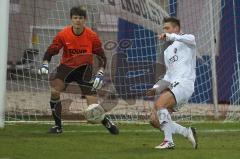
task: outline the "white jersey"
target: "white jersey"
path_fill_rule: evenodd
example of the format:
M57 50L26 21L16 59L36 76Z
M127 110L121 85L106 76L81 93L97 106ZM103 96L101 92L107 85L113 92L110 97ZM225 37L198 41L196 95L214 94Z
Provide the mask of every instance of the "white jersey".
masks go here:
M196 77L196 73L195 69L196 65L196 44L194 35L189 34L185 34L179 35L174 33L170 34L166 33L166 40L169 41L173 41L173 42L164 52L164 59L166 67L167 68L166 73L163 79L172 83L177 82L185 82L189 83L193 88L194 86L195 79Z

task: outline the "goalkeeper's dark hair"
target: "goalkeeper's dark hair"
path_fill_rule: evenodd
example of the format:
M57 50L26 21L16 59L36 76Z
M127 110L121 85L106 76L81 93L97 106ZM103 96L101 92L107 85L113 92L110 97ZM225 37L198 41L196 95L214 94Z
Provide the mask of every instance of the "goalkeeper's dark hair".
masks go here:
M180 20L174 17L166 17L163 19L163 23L167 23L170 22L174 25L179 27L180 29Z
M87 11L85 7L81 5L80 6L76 6L71 8L70 13L70 17L71 19L73 15L83 16L85 19L87 16Z

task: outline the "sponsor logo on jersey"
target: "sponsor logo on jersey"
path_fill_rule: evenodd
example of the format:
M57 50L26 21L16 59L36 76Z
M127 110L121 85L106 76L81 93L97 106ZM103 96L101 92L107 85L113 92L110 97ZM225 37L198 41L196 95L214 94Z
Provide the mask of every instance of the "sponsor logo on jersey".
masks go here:
M179 56L175 55L173 56L169 59L170 63L171 64L177 61L178 61L178 57Z
M68 49L68 52L71 54L82 54L87 52L87 50L85 49Z

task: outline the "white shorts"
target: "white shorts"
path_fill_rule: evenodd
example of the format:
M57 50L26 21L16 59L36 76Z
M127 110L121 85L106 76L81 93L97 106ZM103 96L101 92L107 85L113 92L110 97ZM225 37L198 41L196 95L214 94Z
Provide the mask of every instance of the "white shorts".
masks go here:
M177 104L174 107L174 108L176 111L181 108L180 107L180 106L188 102L188 101L192 95L194 91L194 83L192 82L175 82L171 83L164 80L160 80L153 86L156 88L157 88L156 98L160 97L159 96L164 90L169 89L171 91L175 98Z
M192 95L194 91L194 84L191 82L175 82L171 83L171 84L169 88L175 97L177 104L177 105L181 105L187 103L190 98Z

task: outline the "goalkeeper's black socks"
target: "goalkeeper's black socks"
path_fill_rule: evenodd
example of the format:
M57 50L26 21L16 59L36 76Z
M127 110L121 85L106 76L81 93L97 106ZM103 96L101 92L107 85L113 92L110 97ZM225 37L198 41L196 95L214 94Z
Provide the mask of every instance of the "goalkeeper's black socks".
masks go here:
M105 116L103 120L102 119L102 124L103 124L105 128L107 128L110 133L114 135L115 135L119 134L119 131L116 125L109 119L107 119L109 118Z
M55 123L55 125L61 129L62 127L61 117L62 107L61 103L60 98L56 99L52 99L51 98L50 105L52 111L52 115L54 119Z

